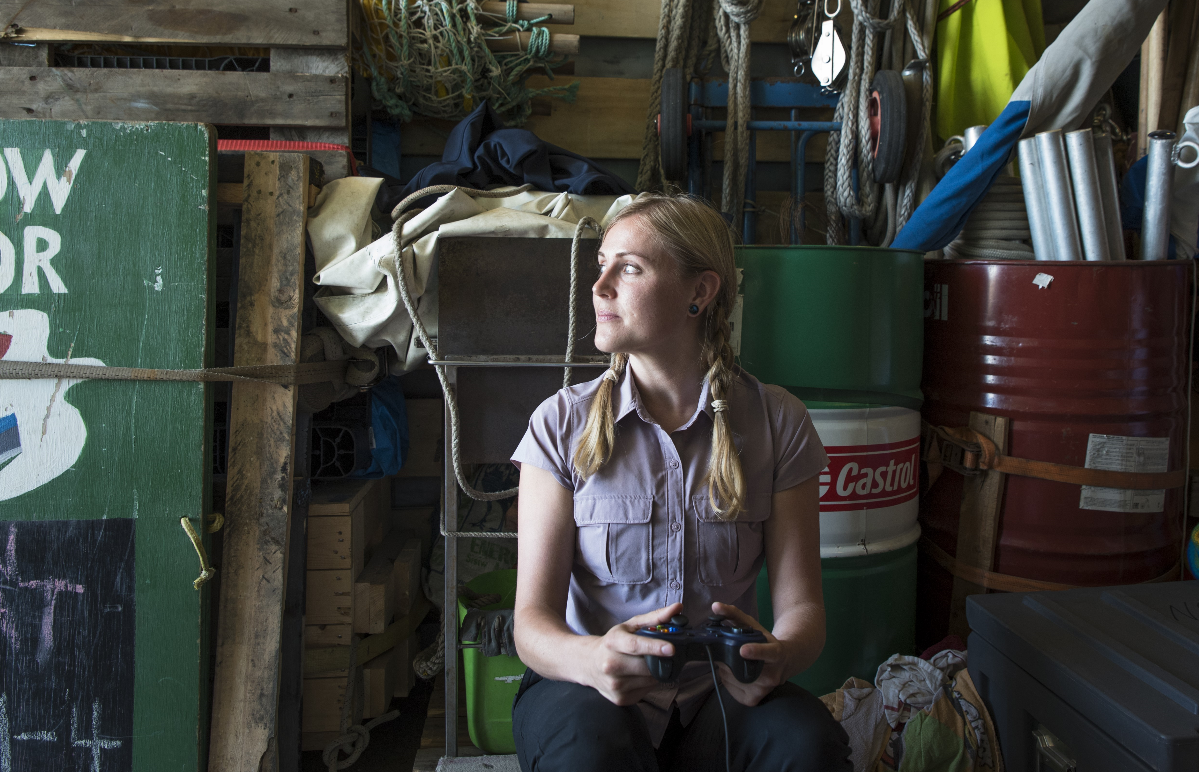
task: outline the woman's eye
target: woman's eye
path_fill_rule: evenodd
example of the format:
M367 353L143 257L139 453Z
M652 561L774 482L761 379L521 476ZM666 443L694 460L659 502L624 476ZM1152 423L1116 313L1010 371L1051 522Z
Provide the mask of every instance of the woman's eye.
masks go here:
M622 267L622 272L626 274L634 274L638 272L637 268L631 264L627 264Z

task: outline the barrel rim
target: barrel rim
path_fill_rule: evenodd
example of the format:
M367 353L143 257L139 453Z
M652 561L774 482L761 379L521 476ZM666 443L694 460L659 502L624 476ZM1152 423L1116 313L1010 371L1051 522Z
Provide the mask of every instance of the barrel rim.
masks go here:
M918 250L898 249L886 247L878 247L866 245L855 246L847 245L784 245L736 245L735 250L739 252L752 251L768 251L822 252L833 251L887 255L899 255L904 254L924 257L926 252Z
M1190 260L1140 260L1094 261L1081 260L1075 261L1060 261L1013 259L959 258L939 258L926 256L924 260L926 264L961 265L1001 265L1027 267L1038 267L1045 270L1068 266L1097 268L1166 266L1171 267L1189 267Z

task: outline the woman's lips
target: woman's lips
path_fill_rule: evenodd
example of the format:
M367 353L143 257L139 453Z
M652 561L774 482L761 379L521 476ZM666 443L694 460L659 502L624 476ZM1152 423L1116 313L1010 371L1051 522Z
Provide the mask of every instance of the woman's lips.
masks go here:
M616 314L605 312L597 312L596 317L597 323L601 323L611 321L615 319L620 318Z

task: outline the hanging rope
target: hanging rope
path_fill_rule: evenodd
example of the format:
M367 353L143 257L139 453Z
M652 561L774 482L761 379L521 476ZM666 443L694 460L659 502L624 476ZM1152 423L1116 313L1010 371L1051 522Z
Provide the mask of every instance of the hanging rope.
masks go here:
M412 321L419 340L434 361L440 360L440 355L417 310L409 289L409 278L402 261L401 240L403 225L424 210L416 209L405 211L406 207L428 196L458 190L473 197L504 198L528 191L531 184L509 190L485 191L463 188L452 185L440 185L426 188L407 196L391 211L394 222L392 231L395 243L392 259L396 261L395 270L399 294ZM444 365L437 365L435 369L442 387L451 425L450 447L453 470L460 487L470 498L481 501L492 501L510 498L517 495L519 489L515 487L497 492L486 492L475 489L467 480L462 468L460 456L460 419L455 389L446 376ZM583 217L576 227L571 248L571 292L568 304L568 340L565 362L573 361L577 308L576 300L578 276L578 246L584 230L589 228L600 234L599 224L591 217ZM481 532L470 532L470 536L490 538L511 538L512 534L505 532ZM564 387L569 385L571 368L565 368Z
M718 43L713 27L714 17L709 8L710 0L662 0L644 139L636 185L637 190L659 189L665 184L660 157L660 146L657 131L657 117L661 108L661 84L665 70L671 68L683 69L686 81L698 73L706 72L715 59Z
M727 122L724 135L722 211L733 215L733 226L739 233L745 198L745 182L748 164L750 105L750 44L749 25L761 12L763 0L719 0L715 13L715 25L720 44L721 64L729 75Z
M917 59L929 60L928 42L919 27L917 18L908 0L893 0L890 15L885 19L875 17L881 0L849 0L854 18L851 47L845 88L836 108L834 119L842 122L842 129L829 135L826 156L824 181L827 221L826 241L830 244L845 244L847 239L842 217L868 219L875 216L880 199L879 185L875 182L869 120L869 99L876 68L875 49L878 35L889 30L904 28L912 42ZM892 235L903 228L915 207L915 198L924 148L928 136L932 93L931 67L925 66L922 73L922 115L913 151L905 161L895 207L894 223L889 223L886 232ZM858 193L853 190L853 172L858 171Z
M416 114L458 121L484 100L514 125L522 125L531 113L531 98L544 95L574 102L579 83L530 90L525 83L538 70L553 79L553 68L562 64L566 58L552 59L549 51L550 31L536 25L549 19L517 20L517 3L508 0L504 17L485 13L476 0L360 0L367 19L365 45L354 51L355 65L370 79L372 94L390 113L406 121ZM521 32L530 33L526 50L510 53L492 53L487 46L487 39L516 36Z

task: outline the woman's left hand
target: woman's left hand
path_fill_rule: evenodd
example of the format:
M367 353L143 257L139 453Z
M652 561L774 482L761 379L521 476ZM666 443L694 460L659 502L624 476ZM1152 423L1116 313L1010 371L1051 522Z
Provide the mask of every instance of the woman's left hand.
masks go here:
M785 642L779 640L756 620L733 605L716 602L711 605L713 613L723 616L741 626L753 627L766 637L767 642L759 644L743 644L739 652L744 659L760 660L764 662L762 673L755 681L745 684L736 679L729 668L721 662L718 666L721 682L738 703L748 706L755 706L776 687L783 682L789 653Z

